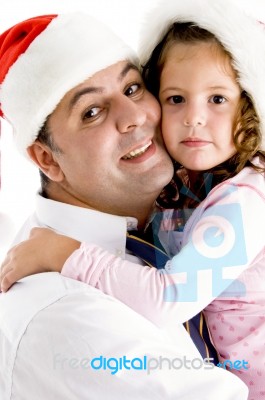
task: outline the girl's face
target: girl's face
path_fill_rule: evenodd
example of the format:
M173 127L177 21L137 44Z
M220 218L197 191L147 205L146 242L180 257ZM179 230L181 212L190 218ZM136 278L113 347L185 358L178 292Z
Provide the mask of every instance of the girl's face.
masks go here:
M241 90L236 81L235 73L228 58L215 44L204 43L196 44L175 44L170 47L166 55L161 75L159 97L162 109L162 132L166 146L172 158L191 171L201 171L209 169L229 159L236 151L233 141L233 126L239 103Z

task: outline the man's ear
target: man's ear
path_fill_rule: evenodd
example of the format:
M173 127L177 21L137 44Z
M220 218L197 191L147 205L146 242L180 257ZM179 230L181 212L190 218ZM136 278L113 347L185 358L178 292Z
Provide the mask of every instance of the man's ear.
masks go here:
M64 174L60 166L55 158L53 153L51 149L46 145L42 143L37 140L30 146L27 149L28 154L31 159L47 177L53 181L57 182L61 182L64 178Z

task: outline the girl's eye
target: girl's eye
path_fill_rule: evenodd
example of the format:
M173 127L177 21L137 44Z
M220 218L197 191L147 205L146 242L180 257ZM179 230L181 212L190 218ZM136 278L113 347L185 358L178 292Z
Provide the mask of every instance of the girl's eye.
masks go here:
M227 101L225 97L221 95L215 95L210 98L210 102L214 103L215 104L221 104Z
M129 97L130 96L134 94L140 89L142 85L138 83L136 83L131 85L125 90L124 94Z
M173 96L172 96L168 99L171 104L178 104L183 103L185 102L185 98L184 100L183 96L177 95Z
M100 107L93 107L91 108L84 113L83 118L84 119L91 119L95 117L100 113L101 109Z

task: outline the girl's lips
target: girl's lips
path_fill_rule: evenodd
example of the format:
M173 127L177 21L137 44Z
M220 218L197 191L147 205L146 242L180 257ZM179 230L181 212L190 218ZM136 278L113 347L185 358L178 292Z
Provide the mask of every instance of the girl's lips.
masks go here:
M195 139L197 140L185 140L181 142L184 145L188 147L201 147L209 145L211 143L208 141L201 140L197 139L199 140Z

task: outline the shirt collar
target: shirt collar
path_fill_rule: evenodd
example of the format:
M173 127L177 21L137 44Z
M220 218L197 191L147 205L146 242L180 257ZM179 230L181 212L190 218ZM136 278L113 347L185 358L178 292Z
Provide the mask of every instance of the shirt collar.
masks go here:
M84 241L98 245L116 255L125 258L126 238L126 234L127 230L137 229L137 219L132 217L123 217L105 213L90 209L75 206L59 202L45 198L38 194L37 197L36 208L37 218L41 224L51 228L57 232L74 238L80 241Z

